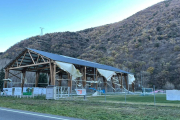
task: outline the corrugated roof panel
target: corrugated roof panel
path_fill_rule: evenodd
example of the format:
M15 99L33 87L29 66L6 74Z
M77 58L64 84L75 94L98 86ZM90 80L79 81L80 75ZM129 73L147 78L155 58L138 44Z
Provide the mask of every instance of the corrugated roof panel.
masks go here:
M100 68L98 69L103 69L107 70L114 71L122 73L126 73L131 74L131 73L124 71L120 69L114 67L101 64L97 63L84 60L70 57L56 54L46 52L34 49L28 48L26 49L28 49L42 55L55 61L59 61L63 62L70 63L78 65L86 66L91 67Z

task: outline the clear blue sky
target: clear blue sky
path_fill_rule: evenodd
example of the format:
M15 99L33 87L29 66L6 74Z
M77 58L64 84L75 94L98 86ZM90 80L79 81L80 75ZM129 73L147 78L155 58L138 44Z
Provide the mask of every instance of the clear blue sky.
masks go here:
M40 27L45 28L44 33L60 32L69 31L76 31L103 25L120 21L130 16L135 13L148 7L164 0L0 0L0 52L3 52L16 43L21 41L32 36L40 35Z

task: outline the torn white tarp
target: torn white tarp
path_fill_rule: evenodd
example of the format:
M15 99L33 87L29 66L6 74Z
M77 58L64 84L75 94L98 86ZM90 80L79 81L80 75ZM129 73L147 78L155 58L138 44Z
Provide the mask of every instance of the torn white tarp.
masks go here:
M128 78L129 84L133 84L131 83L135 81L134 75L128 74Z
M78 77L81 77L83 75L78 71L80 70L77 70L73 64L61 62L56 61L57 66L63 70L71 74L72 76L72 80L74 80Z
M105 70L101 69L97 69L99 73L107 79L107 81L110 81L112 76L117 74L113 71Z

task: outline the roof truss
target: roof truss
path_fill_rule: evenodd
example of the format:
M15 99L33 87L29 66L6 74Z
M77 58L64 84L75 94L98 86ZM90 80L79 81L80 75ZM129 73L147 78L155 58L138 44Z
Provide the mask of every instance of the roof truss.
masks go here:
M51 63L50 62L50 59L46 57L36 53L30 50L27 49L21 53L17 58L10 63L7 67L9 70L17 70L22 71L25 67L26 69L26 71L34 71L34 72L38 70L44 69L49 70L49 68L47 64Z

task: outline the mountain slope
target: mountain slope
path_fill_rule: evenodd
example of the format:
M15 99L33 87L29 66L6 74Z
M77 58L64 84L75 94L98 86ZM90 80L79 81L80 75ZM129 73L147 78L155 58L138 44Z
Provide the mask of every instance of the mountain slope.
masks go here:
M179 63L180 55L180 0L169 0L157 4L139 12L124 20L116 23L93 28L91 28L76 32L52 33L41 36L32 37L27 40L23 40L10 48L0 57L3 58L12 58L16 55L24 48L22 47L28 47L69 56L76 57L87 60L94 61L104 64L111 65L117 67L121 69L127 70L135 73L137 79L136 82L136 88L141 83L140 78L140 72L142 73L143 83L143 87L150 87L154 84L159 88L163 88L167 82L172 83L175 87L176 88L180 88L179 76L180 70L180 61Z

